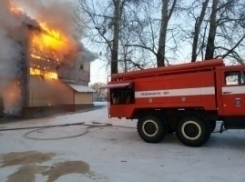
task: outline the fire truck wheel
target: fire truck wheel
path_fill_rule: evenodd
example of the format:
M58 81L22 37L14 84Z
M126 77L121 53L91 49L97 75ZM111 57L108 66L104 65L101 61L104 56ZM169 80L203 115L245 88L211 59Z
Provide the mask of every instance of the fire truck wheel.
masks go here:
M167 122L157 115L146 115L142 117L141 117L138 122L137 127L138 132L140 137L146 142L151 143L157 143L161 141L165 136L167 132Z
M177 138L184 144L188 146L192 146L197 147L202 145L206 143L208 140L210 136L211 132L210 124L208 120L204 117L203 116L198 114L199 113L193 113L186 115L178 122L176 132Z

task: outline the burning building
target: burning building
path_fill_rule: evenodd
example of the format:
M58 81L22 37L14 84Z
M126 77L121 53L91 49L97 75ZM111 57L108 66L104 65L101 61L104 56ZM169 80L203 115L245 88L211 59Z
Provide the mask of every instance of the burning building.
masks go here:
M42 12L38 11L37 15L48 12L52 15L51 19L46 13L47 22L43 16L37 16L33 19L28 16L22 7L18 6L9 0L1 0L0 5L0 106L5 114L14 115L22 113L28 110L34 110L38 111L45 108L64 108L73 111L81 108L93 106L93 90L88 85L90 78L90 62L96 58L93 54L84 47L77 37L75 31L71 29L72 25L72 21L62 23L62 11L68 8L67 6L59 8L53 4L59 11L48 11L46 3L44 7L38 3L41 1L34 1L22 0L18 1L25 7L29 5L29 10L33 7L40 6ZM65 16L71 19L72 13L67 15L67 12ZM58 18L56 22L55 16Z

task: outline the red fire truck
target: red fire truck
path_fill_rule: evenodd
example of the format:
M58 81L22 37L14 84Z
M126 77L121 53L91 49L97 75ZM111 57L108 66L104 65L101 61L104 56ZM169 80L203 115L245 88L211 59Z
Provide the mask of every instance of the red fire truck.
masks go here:
M137 71L115 74L111 75L111 79L104 88L108 89L109 102L108 111L109 118L115 118L138 119L137 128L139 135L145 142L154 143L160 142L164 138L166 134L175 132L178 139L184 144L188 146L200 146L206 143L216 126L216 121L223 121L221 129L245 129L245 65L230 66L226 66L221 58L206 61L182 64L165 67L154 68Z

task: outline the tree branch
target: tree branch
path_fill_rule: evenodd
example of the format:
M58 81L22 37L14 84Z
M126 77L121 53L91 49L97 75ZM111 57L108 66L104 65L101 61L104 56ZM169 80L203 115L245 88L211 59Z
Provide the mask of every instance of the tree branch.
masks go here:
M134 47L138 47L151 51L155 56L157 53L155 51L150 48L149 47L137 44L127 44L124 46L131 47L129 46Z
M226 51L228 52L221 57L224 58L226 57L236 49L244 39L245 38L245 34L233 47L233 48L228 51Z
M124 61L132 63L134 66L141 70L145 69L140 65L141 64L136 63L130 59L127 59Z
M168 20L169 21L176 6L177 0L174 0L170 10L169 9Z

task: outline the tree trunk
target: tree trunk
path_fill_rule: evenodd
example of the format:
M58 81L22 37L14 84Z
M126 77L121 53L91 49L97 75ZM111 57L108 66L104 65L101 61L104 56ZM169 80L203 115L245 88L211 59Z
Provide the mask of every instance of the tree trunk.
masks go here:
M214 46L216 32L217 28L216 19L217 11L218 1L220 0L213 0L212 9L212 11L210 21L210 27L208 39L207 44L205 58L205 60L213 59L214 55L215 45Z
M124 72L128 72L128 67L127 60L126 56L124 56Z
M161 22L160 34L159 41L159 46L157 54L157 65L158 67L165 66L165 59L166 39L167 33L168 17L168 8L169 0L162 0L162 8L161 15L162 13Z
M113 22L113 28L114 26L113 35L113 42L111 54L111 74L118 73L118 55L119 39L119 34L120 18L120 0L115 0L114 3L115 8Z
M201 25L205 16L205 14L209 0L205 0L203 3L201 12L199 17L198 17L196 21L194 35L193 39L192 52L192 57L191 62L195 62L197 57L197 50L198 42L200 31Z

